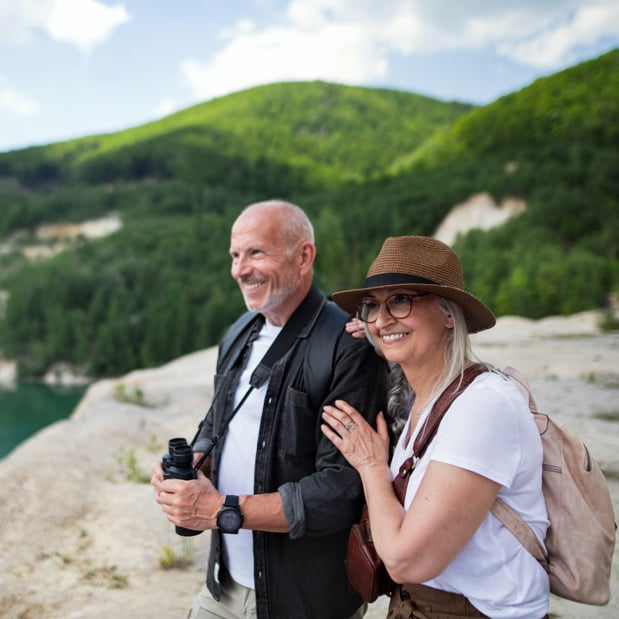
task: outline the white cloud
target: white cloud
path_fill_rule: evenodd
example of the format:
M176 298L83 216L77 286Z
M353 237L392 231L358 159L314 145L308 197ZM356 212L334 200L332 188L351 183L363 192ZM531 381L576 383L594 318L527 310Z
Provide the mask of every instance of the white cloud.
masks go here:
M21 0L17 3L13 0L0 0L0 40L6 44L25 44L29 42L36 31L43 31L52 39L70 44L84 52L88 52L98 45L106 41L117 27L131 20L128 12L123 4L110 6L98 0Z
M322 79L347 83L360 83L384 75L386 68L385 59L376 50L374 45L364 37L363 30L353 25L337 24L327 24L320 32L319 36L314 32L304 32L283 28L273 28L254 35L237 38L216 55L210 62L205 64L192 60L183 61L181 68L183 75L189 83L195 96L199 98L209 98L247 87L278 81Z
M497 54L533 67L553 68L570 63L570 51L577 47L595 44L603 36L619 36L619 4L614 0L521 0L469 0L465 3L445 0L291 0L280 23L258 30L250 20L240 20L223 34L227 41L218 52L205 61L187 58L180 65L181 72L195 99L206 99L257 85L279 81L321 79L343 83L375 83L387 73L392 55L430 54L446 51L492 49Z
M386 36L398 34L399 30L394 19L390 29L378 28L369 8L373 3L344 0L297 0L289 4L285 22L260 31L247 27L206 62L188 59L181 63L181 72L196 99L206 99L249 87L278 81L322 79L335 82L355 84L370 82L385 75L388 65L387 52L397 46L397 41L388 45L383 44Z
M45 18L51 9L54 0L23 0L20 2L15 2L11 0L0 0L0 39L5 45L20 44L26 44L30 39L32 30L40 27L44 24Z
M534 36L527 40L503 43L498 46L498 51L502 54L522 63L532 66L551 69L560 67L571 63L574 51L577 47L592 45L605 37L616 37L619 33L619 3L593 3L577 10L556 26Z
M88 52L94 47L104 42L118 26L129 21L130 17L124 5L108 6L96 0L58 0L55 4L45 26L48 33L53 39L66 42L75 46L83 52Z
M0 108L16 115L25 117L34 115L39 111L40 107L38 103L32 99L16 91L0 82Z

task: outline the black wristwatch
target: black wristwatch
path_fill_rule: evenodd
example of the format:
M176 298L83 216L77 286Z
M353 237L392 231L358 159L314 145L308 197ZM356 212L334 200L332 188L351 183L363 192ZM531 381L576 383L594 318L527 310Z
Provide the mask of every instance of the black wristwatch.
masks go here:
M243 515L240 510L239 505L239 497L234 495L226 495L223 505L217 516L217 526L222 533L231 534L237 534L243 523Z

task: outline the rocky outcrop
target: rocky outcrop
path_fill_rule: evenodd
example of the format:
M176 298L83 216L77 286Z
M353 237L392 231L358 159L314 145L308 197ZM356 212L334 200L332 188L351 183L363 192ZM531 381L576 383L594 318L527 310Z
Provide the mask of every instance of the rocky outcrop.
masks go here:
M5 387L9 387L14 386L17 376L17 366L16 361L4 359L0 354L0 386Z
M0 254L8 254L14 251L18 251L30 261L50 258L67 249L71 244L80 239L90 240L102 238L116 232L122 228L122 220L118 214L112 213L104 217L79 223L42 224L32 232L24 230L14 232L9 239L0 242ZM30 234L34 234L34 244L30 240Z
M458 235L463 235L473 229L487 230L501 225L511 218L522 213L526 210L526 203L520 198L505 198L498 206L494 201L491 195L484 192L472 196L465 202L454 206L436 230L434 237L449 245L453 245Z
M7 619L84 619L185 617L191 597L203 583L208 534L186 539L178 537L154 501L148 480L151 462L161 457L169 438L180 435L189 439L209 405L216 350L210 349L189 355L160 368L133 372L117 379L100 381L90 387L71 418L49 426L14 450L0 465L0 616ZM541 410L566 421L580 433L609 477L615 505L619 508L619 412L616 404L619 385L619 336L598 333L595 313L587 313L567 319L548 319L538 322L503 317L493 330L473 337L476 353L499 366L515 365L530 378ZM619 563L616 555L611 605L598 609L553 598L551 610L558 617L616 617L619 612ZM382 598L371 606L367 618L385 617L386 600Z

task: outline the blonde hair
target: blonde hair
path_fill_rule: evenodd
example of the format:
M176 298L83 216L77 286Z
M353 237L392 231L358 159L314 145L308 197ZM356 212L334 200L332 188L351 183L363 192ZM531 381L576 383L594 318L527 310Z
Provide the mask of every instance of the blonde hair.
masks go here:
M473 360L478 361L473 354L467 325L463 310L457 302L437 296L439 309L452 318L453 328L448 331L444 353L445 362L443 371L428 400L430 401L442 393L458 375L462 379L467 362ZM415 394L400 366L396 364L390 364L390 370L387 411L386 415L391 431L397 438L405 423L414 400ZM370 333L366 323L364 323L364 328L369 341L376 347L376 342Z

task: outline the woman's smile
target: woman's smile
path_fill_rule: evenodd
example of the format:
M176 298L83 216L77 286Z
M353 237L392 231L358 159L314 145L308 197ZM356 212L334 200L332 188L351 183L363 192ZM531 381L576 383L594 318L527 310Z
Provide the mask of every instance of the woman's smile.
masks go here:
M381 334L380 336L381 340L386 344L394 343L401 340L406 337L411 333L409 332L395 332L397 333Z

